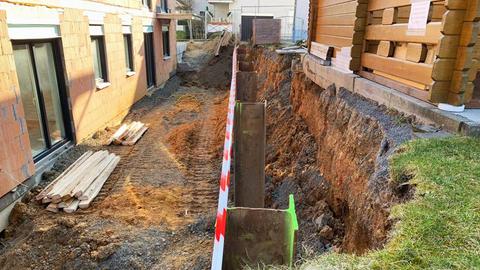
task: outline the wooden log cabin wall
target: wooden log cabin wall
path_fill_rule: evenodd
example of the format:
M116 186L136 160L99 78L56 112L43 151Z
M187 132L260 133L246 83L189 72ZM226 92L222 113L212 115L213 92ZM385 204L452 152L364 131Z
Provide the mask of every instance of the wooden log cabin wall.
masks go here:
M331 65L344 70L357 73L361 76L428 102L435 103L449 103L453 105L461 105L480 106L480 77L477 73L480 62L480 42L477 42L480 24L480 0L431 0L425 33L417 34L408 33L408 24L412 6L412 0L311 0L310 7L309 39L308 43L310 53L325 60L331 60Z

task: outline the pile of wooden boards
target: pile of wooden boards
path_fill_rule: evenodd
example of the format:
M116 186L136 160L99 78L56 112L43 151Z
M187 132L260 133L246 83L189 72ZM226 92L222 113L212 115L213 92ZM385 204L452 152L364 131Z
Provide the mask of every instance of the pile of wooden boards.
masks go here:
M107 142L107 145L113 144L120 145L125 145L130 146L135 144L143 135L148 129L146 125L140 122L135 121L129 124L123 124L113 135Z
M63 172L42 191L36 196L36 200L44 204L48 204L47 210L53 212L57 212L62 209L68 213L74 212L79 208L88 208L91 203L99 193L104 184L116 167L121 158L107 151L101 151L95 152L89 151L84 154Z
M221 48L229 45L233 35L232 32L224 30L222 33L221 37L218 42L217 45L215 52L215 56L219 56Z

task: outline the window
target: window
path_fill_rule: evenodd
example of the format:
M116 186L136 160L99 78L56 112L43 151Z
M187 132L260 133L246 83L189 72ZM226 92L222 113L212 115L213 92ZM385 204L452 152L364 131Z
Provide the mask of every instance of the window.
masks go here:
M126 71L127 75L134 74L132 74L134 70L133 57L132 41L132 37L131 34L125 34L123 35L124 41L125 58L126 62Z
M163 50L163 54L164 58L170 57L170 40L169 33L170 35L169 29L169 25L162 25L162 32Z
M91 36L92 53L94 64L95 79L97 83L97 88L100 84L108 82L106 62L105 47L104 40L103 36Z
M161 10L162 13L169 13L168 8L168 0L160 0Z

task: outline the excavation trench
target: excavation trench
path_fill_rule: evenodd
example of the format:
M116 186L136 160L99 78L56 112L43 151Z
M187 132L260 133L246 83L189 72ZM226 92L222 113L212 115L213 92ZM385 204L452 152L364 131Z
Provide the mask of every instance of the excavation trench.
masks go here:
M300 225L297 244L297 256L301 257L318 254L330 250L361 254L368 250L382 247L388 239L388 234L394 221L389 219L389 213L392 206L407 199L410 194L408 186L400 187L393 185L389 177L389 158L400 144L412 138L412 130L409 124L404 122L403 118L373 103L342 88L338 89L333 85L326 89L322 89L310 80L302 73L293 73L291 67L294 56L281 56L267 49L258 48L254 49L249 48L242 64L247 72L254 70L258 73L258 86L257 101L267 103L266 190L266 207L284 209L288 208L288 194L294 194Z

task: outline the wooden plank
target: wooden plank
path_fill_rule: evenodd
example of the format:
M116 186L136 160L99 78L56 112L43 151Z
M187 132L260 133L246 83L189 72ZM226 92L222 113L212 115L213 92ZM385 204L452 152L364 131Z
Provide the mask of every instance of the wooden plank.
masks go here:
M416 88L420 90L426 90L427 88L427 86L423 84L418 83L402 78L382 72L378 71L373 71L373 73L386 78L393 80L411 87Z
M441 32L446 35L458 35L461 33L465 15L465 10L448 10L443 16L441 28L442 28Z
M47 207L46 210L51 212L55 213L59 212L58 204L54 203L50 203Z
M445 5L448 9L453 10L464 10L467 8L467 4L468 4L466 0L445 0Z
M382 24L385 25L390 25L396 23L398 13L398 9L396 8L388 8L383 11Z
M148 127L147 126L143 126L140 130L138 130L136 134L129 139L123 142L122 141L122 145L128 146L132 146L132 145L136 144L136 143L143 135L148 129Z
M353 45L351 48L351 57L356 58L360 58L363 51L363 46L361 45Z
M432 74L432 78L436 81L449 81L451 80L455 65L455 59L436 59L433 65Z
M320 43L325 44L336 47L347 47L352 45L352 39L350 38L340 37L328 35L322 35L318 34L315 39L316 42Z
M312 42L311 47L311 53L316 56L322 59L326 60L330 60L333 55L333 49L335 49L331 46L326 45L315 42Z
M459 45L460 38L458 35L454 36L448 35L450 36L443 35L440 39L438 46L436 48L436 55L440 58L455 58L457 54L457 50Z
M395 48L395 44L393 42L389 41L381 41L379 44L377 51L377 55L379 55L385 57L389 57L393 56Z
M383 9L396 7L409 6L411 5L411 0L370 0L368 4L368 11L381 10ZM437 2L442 1L444 0L433 0L430 2Z
M467 8L465 16L464 21L469 22L478 21L480 18L480 1L478 0L468 0L468 8Z
M87 171L80 179L77 186L70 192L70 197L74 197L79 198L88 188L92 183L98 176L108 165L111 161L111 160L115 158L115 157L114 153L110 154L98 163L94 170L90 171Z
M98 177L80 198L80 202L78 206L82 209L88 208L93 201L97 196L101 190L101 189L107 180L118 164L121 158L117 156L113 159L112 159L105 170L101 172L101 173Z
M340 14L338 15L326 16L318 17L316 23L317 27L320 25L354 25L355 23L356 17L351 15L352 14Z
M405 60L406 60L407 53L407 49L408 43L397 43L394 52L394 57L398 59Z
M52 199L53 202L60 202L64 196L68 194L78 183L80 177L85 170L90 170L97 161L107 155L107 151L100 151L93 154L86 160L74 171L70 174L66 176L62 182L57 185L52 189L47 196Z
M64 178L60 184L55 185L53 189L46 195L53 200L51 201L61 201L62 197L68 194L78 183L79 177L84 171L89 169L93 167L94 163L98 162L99 159L103 158L107 155L107 151L99 151L94 153L78 167Z
M412 81L423 84L428 85L432 83L432 77L431 79L432 69L432 65L421 63L414 63L406 61L393 58L387 58L375 55L376 54L365 53L362 57L362 66L365 67L383 72L387 74L397 76L403 78L407 78Z
M460 71L454 71L452 77L450 91L456 93L460 93L464 92L465 88L466 85L470 82L469 80L469 76L468 72Z
M460 39L460 46L465 46L465 47L469 46L473 46L477 41L480 27L480 22L476 21L478 22L464 22L463 24L462 31Z
M441 21L445 12L447 11L446 7L441 3L435 3L431 8L429 12L429 21Z
M429 98L430 102L435 103L445 103L447 100L450 87L451 81L434 81L429 87L430 96Z
M381 25L372 25L366 26L365 35L365 40L387 40L401 42L425 43L428 44L438 44L439 40L441 36L441 30L442 26L440 22L436 22L432 23L428 23L425 36L416 36L407 34L408 24Z
M425 59L425 63L429 64L433 64L434 60L435 62L436 52L435 48L429 48L427 52L426 58Z
M352 26L318 26L317 29L317 33L322 34L335 36L344 37L349 37L349 38L353 37L354 31L354 27Z
M475 59L473 59L472 62L472 68L469 69L468 74L469 81L472 81L476 80L476 76L478 71L478 66L480 62L479 60Z
M349 2L355 2L351 0L322 0L318 3L318 7L324 7L336 5ZM368 3L368 0L359 0L356 2L361 3Z
M359 71L359 75L365 78L385 86L391 88L422 100L427 101L429 100L429 92L411 87L390 79L374 74L370 72L363 71Z
M318 10L317 16L321 17L323 16L327 16L345 14L352 14L353 16L360 17L365 17L365 16L367 9L367 4L361 4L355 1L351 1L349 2L344 3L323 7L319 7Z
M64 208L63 211L67 213L71 213L75 212L78 208L80 201L78 200L73 200L73 201L69 206Z
M420 62L425 62L425 61L427 54L427 46L423 44L417 43L408 43L407 47L407 51L406 60L413 62L419 63Z
M69 173L74 170L93 154L93 152L91 151L87 151L64 171L54 180L50 183L36 196L36 200L44 200L47 195L59 181Z
M127 131L128 125L124 124L121 125L121 126L112 136L106 143L106 145L110 145L112 142L116 141L120 137Z
M459 47L457 51L457 55L456 59L455 70L465 71L471 68L472 66L472 62L474 54L474 47Z

